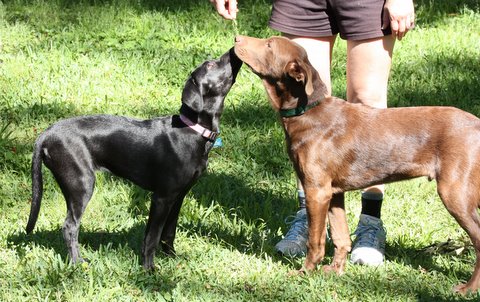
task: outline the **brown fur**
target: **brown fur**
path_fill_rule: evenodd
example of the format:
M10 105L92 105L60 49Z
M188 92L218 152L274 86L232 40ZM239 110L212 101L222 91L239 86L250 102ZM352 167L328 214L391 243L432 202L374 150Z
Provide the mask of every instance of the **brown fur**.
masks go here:
M480 218L477 211L480 204L480 119L471 114L452 107L420 107L377 109L327 96L325 87L318 74L309 62L305 50L297 44L283 37L274 37L262 39L238 36L235 45L235 53L262 79L272 106L276 111L294 108L321 100L320 104L299 116L280 118L285 131L288 152L305 190L309 225L308 251L303 270L312 271L323 259L325 254L326 222L328 216L335 250L333 262L323 270L342 273L351 245L344 207L344 192L374 185L425 176L436 180L438 192L446 208L470 237L475 248L477 259L473 275L467 283L456 286L455 290L462 293L477 290L480 286Z

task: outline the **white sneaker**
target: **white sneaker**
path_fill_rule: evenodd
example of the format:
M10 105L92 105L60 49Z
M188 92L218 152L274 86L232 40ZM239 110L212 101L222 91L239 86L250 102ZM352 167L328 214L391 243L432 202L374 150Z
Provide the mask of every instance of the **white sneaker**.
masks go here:
M383 264L385 251L386 232L380 219L369 215L361 214L360 216L359 223L355 232L356 238L353 244L350 260L353 264L358 264L376 266Z

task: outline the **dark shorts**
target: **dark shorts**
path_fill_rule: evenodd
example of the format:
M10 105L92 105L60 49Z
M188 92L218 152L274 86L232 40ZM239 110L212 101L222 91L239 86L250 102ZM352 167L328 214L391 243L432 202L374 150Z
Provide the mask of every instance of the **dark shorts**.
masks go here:
M342 39L351 40L361 40L381 37L391 34L390 28L383 30L381 29L384 0L275 0L273 4L271 17L269 23L270 27L283 33L297 36L312 37L323 37L335 35L339 33Z

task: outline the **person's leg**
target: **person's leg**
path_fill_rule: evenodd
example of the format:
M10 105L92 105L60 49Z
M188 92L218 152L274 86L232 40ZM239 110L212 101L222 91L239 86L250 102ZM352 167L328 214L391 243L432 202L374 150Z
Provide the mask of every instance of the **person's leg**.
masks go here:
M300 256L305 255L307 251L306 244L308 237L308 228L306 212L305 195L303 188L299 180L297 178L297 195L299 208L295 216L291 222L290 228L283 239L276 244L275 249L282 254L290 256ZM319 73L320 77L326 86L328 95L331 95L331 82L330 71L332 51L335 42L336 36L316 38L297 37L292 35L284 34L287 37L304 47L307 52L309 60L313 66Z
M351 102L363 104L378 108L387 108L387 88L395 39L390 35L379 38L357 41L347 40L347 100ZM358 264L377 265L383 263L386 233L381 222L380 218L384 189L384 185L374 186L375 187L365 188L362 192L362 209L359 224L355 233L356 237L353 247L351 257L351 261Z

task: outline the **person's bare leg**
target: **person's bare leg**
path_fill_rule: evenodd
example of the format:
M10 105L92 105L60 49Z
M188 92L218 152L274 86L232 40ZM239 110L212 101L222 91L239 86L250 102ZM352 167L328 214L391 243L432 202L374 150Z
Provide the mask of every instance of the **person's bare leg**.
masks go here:
M337 36L322 37L314 38L304 37L300 37L284 34L285 37L289 38L297 43L303 47L306 51L310 62L317 71L319 73L320 77L325 84L327 89L328 94L331 95L331 78L330 74L332 53L334 44Z
M358 41L347 41L347 100L354 103L361 103L378 108L387 108L387 88L390 71L395 38L389 35L382 38ZM383 199L384 189L384 185L373 186L362 190L362 213L356 233L357 237L352 250L351 261L358 264L377 265L383 263L386 234L380 219L381 208Z
M297 189L299 208L292 222L289 230L281 241L276 244L275 249L282 254L289 256L302 256L306 254L307 250L306 244L308 237L308 228L305 205L305 194L301 182L297 179ZM328 95L331 95L331 81L330 72L332 52L336 36L315 38L299 37L284 34L291 39L303 47L306 51L310 62L318 72L322 80L326 85Z
M387 89L392 59L392 55L395 41L392 35L380 38L358 41L347 41L347 100L354 103L362 103L373 107L382 108L387 108Z

